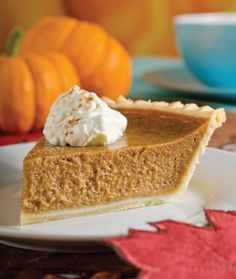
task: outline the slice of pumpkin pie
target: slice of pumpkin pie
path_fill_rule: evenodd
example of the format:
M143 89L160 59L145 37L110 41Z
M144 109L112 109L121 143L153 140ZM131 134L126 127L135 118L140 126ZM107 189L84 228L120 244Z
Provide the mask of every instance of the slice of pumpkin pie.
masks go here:
M197 162L215 129L225 121L225 113L223 109L213 109L207 106L199 107L194 104L183 105L179 102L171 103L162 102L134 101L123 98L119 98L116 102L108 99L99 99L95 94L84 91L75 86L71 92L61 95L56 101L52 107L44 128L44 136L29 153L24 160L24 180L21 209L21 224L26 224L106 212L144 206L153 205L172 199L185 191L191 178Z

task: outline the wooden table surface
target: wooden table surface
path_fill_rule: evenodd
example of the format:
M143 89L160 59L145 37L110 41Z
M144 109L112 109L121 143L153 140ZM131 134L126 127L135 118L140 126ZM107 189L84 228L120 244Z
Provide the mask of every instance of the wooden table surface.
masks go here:
M42 278L46 279L61 278L82 278L104 279L131 278L135 278L138 271L123 261L114 253L84 254L72 254L32 251L15 248L0 244L0 278L13 278L26 279L31 278L35 279ZM209 145L215 147L233 150L236 152L236 114L232 113L227 113L227 121L224 126L217 130L211 140ZM69 274L74 277L66 277Z

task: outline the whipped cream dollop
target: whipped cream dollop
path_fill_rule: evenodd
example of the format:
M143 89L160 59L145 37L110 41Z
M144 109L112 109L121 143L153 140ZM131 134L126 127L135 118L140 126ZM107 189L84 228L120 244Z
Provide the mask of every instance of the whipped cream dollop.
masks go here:
M51 108L44 127L43 134L48 142L54 145L65 145L67 144L71 146L95 146L111 144L119 139L123 134L127 126L127 119L119 112L110 108L105 102L98 97L95 93L91 93L81 89L77 86L74 86L70 91L59 96L54 103Z

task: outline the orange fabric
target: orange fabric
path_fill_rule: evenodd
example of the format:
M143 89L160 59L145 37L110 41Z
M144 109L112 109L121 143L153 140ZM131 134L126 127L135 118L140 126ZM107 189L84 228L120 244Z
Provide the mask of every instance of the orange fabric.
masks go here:
M169 55L173 56L177 55L175 43L174 30L172 21L174 16L180 14L199 12L222 11L236 11L236 0L229 0L225 1L221 0L129 0L125 1L115 0L85 0L65 0L64 2L68 14L76 17L80 19L93 21L100 24L110 33L120 40L131 53L140 55L147 54Z
M65 10L63 0L25 0L21 1L17 0L0 0L0 17L1 21L0 28L0 52L4 51L4 45L7 37L11 29L17 25L19 25L26 29L34 23L44 17L50 15L61 15L65 13Z
M37 21L48 15L66 15L73 16L79 19L86 20L98 23L123 43L131 53L141 55L146 54L177 55L172 21L174 16L178 14L198 12L225 11L236 11L236 0L135 0L127 0L123 1L117 0L49 0L51 1L43 0L23 0L25 1L10 0L6 1L0 0L0 16L1 20L0 31L0 50L2 52L7 35L13 26L20 25L24 28L28 28ZM57 33L55 29L55 37Z

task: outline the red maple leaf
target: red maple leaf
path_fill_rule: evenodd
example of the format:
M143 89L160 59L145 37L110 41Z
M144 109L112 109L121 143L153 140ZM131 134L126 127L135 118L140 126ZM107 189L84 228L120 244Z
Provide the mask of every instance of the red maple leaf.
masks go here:
M138 277L142 279L154 279L158 278L165 279L190 279L217 279L228 278L226 279L236 278L236 212L227 212L216 210L206 210L205 214L208 221L208 226L202 227L197 227L189 224L166 220L150 224L156 228L157 232L134 230L130 230L129 236L110 239L108 241L125 259L142 271Z

